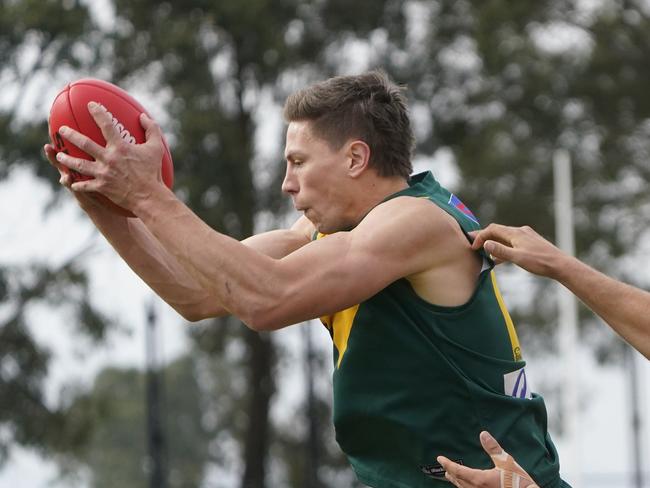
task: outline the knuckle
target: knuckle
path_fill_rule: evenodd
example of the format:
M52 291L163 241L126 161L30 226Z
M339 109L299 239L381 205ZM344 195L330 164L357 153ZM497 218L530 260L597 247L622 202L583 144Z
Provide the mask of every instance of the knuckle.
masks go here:
M112 147L107 147L106 151L104 152L102 156L102 160L105 164L110 166L110 165L114 164L117 158L117 156L118 148Z
M116 170L115 170L114 166L107 166L104 172L104 176L111 179L118 179L118 175Z
M109 168L113 168L117 163L120 158L119 157L119 153L118 153L113 152L105 158L104 161Z

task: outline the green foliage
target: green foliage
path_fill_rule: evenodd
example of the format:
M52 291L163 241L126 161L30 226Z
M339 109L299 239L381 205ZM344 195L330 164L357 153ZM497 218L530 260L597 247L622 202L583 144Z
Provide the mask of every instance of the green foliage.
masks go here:
M566 149L572 157L577 256L612 274L621 274L616 259L632 249L649 222L647 189L650 149L650 97L645 89L649 66L641 58L650 51L650 20L646 11L633 5L607 4L588 11L571 2L498 1L476 2L442 0L428 4L429 21L422 41L427 47L413 52L406 64L389 66L412 90L413 104L426 108L432 129L418 141L418 153L431 156L439 147L452 150L462 180L458 192L483 223L496 222L512 225L531 225L543 235L554 238L553 159L556 149ZM533 309L517 310L517 320L538 329L553 326L556 312L542 300L536 300ZM530 289L531 296L548 295L546 284ZM638 276L626 276L630 280L638 283Z
M43 1L33 0L7 1L0 1L0 78L3 88L3 104L0 108L0 132L2 139L0 146L0 178L5 176L12 165L30 165L38 175L48 180L57 188L55 174L43 162L41 147L46 141L46 121L34 116L29 107L52 101L39 99L39 95L51 88L53 82L58 83L60 73L69 73L91 68L97 59L97 33L86 6L75 0L65 1L49 0Z
M51 450L64 454L70 453L85 442L89 426L87 418L67 409L64 405L56 406L47 401L44 392L44 385L52 353L36 341L31 332L30 327L50 327L49 323L37 323L29 317L30 310L37 305L49 304L53 309L69 313L79 332L84 334L94 342L102 341L111 321L93 307L90 301L84 275L70 262L55 269L36 265L28 267L0 267L0 295L4 304L4 311L0 324L0 424L12 433L11 438L3 437L0 443L0 463L4 462L12 444L16 442L43 451Z
M52 39L73 38L83 35L89 27L89 21L86 8L78 1L61 2L56 0L31 0L15 1L5 0L0 3L0 31L4 34L0 45L3 49L8 45L20 45L24 40L25 36L32 33ZM12 60L11 56L6 56L4 60Z
M51 326L46 323L35 323L28 313L33 307L49 303L53 313L62 312L69 314L79 333L84 334L94 342L102 341L111 321L92 306L85 274L75 262L57 266L35 263L23 266L13 266L3 262L0 274L0 303L4 312L0 321L0 424L12 435L1 438L0 451L6 456L13 441L42 451L71 452L85 441L88 426L83 417L67 411L64 407L52 405L45 401L44 386L52 354L36 341L31 332L31 328ZM82 56L76 51L91 27L87 9L78 2L39 1L1 1L0 10L0 78L8 93L3 93L5 106L0 107L0 178L4 178L10 168L20 165L32 167L37 175L47 178L53 184L57 181L55 174L44 162L41 148L47 137L46 122L23 113L29 89L49 81L61 69L79 69L83 64Z
M111 488L116 486L149 487L146 427L147 423L145 399L145 373L134 369L121 369L107 368L98 375L91 391L78 397L73 403L69 410L89 417L94 427L83 447L75 453L75 459L91 469L91 486L95 488ZM189 356L177 360L166 367L162 373L166 389L163 396L163 428L169 463L166 467L169 488L200 487L208 457L211 434L203 425L201 392L196 379L195 362Z
M485 222L495 220L516 225L530 224L552 237L552 156L557 147L569 150L573 158L579 254L589 256L593 245L605 244L615 257L632 244L637 234L623 232L616 226L602 225L600 217L610 206L625 207L631 213L636 211L622 195L647 201L647 192L631 190L629 178L647 179L647 139L631 141L644 127L650 113L650 99L644 89L649 67L641 59L650 47L650 19L639 10L624 10L618 5L609 6L587 18L565 2L518 2L515 7L509 2L495 0L481 3L441 2L451 17L471 18L472 22L462 31L451 34L445 41L454 43L463 35L479 60L477 68L464 73L451 69L455 76L438 81L438 92L452 88L451 82L459 82L463 98L451 117L438 111L435 103L431 104L435 127L436 146L445 145L453 148L463 176L463 192L474 202ZM548 50L535 36L558 25L565 29L572 29L566 40L576 45L574 50ZM431 36L428 60L439 65L440 44L436 35ZM434 19L434 24L460 25L443 17ZM630 15L636 20L631 24L626 20ZM641 144L646 150L636 154ZM637 215L643 222L647 217Z

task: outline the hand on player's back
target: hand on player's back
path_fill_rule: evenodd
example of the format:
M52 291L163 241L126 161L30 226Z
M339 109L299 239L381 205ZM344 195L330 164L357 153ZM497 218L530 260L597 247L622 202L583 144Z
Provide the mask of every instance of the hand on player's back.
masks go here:
M513 227L496 224L491 224L484 229L473 233L474 241L471 248L478 250L482 245L497 263L507 261L512 262L532 273L547 277L556 278L558 273L563 267L563 262L569 257L548 241L528 226L520 227Z
M480 441L485 451L491 458L495 467L488 470L475 469L458 464L442 456L438 456L438 461L446 471L446 478L457 487L462 488L508 488L512 487L529 488L540 488L510 455L504 451L498 443L489 433L484 431L480 435Z

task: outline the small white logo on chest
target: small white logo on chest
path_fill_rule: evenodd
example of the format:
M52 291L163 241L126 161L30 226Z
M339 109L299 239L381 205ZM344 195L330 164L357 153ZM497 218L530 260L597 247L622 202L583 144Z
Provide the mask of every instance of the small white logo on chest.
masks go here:
M532 398L532 394L526 378L525 367L511 372L504 375L504 391L506 395L516 398L528 399Z

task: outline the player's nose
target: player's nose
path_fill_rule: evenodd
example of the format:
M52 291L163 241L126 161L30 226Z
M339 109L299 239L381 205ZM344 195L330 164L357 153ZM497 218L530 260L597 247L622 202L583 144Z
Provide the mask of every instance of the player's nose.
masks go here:
M295 177L292 173L289 168L287 168L283 182L281 187L283 192L290 194L297 193L298 189L298 185L297 181Z

